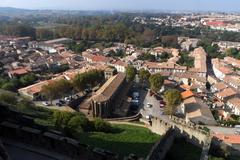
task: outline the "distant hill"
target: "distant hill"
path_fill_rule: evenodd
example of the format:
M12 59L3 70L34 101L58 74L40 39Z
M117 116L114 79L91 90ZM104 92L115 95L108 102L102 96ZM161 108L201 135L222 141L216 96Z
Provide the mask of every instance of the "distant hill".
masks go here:
M21 9L19 8L7 7L0 7L0 13L5 13L3 14L7 13L11 14L13 13L17 13L30 12L34 10Z
M46 9L40 10L42 9L37 10L25 9L9 7L0 7L0 18L1 20L2 16L11 17L18 17L31 15L54 15L52 14L62 15L71 14L76 15L78 14L87 16L96 15L105 15L112 14L112 12L110 11L90 11L72 10L56 10Z

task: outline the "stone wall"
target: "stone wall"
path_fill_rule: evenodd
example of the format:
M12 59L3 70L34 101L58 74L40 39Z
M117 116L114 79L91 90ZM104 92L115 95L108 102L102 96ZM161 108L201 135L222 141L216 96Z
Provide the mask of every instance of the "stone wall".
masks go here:
M65 155L74 159L79 159L100 160L102 159L107 160L113 160L117 159L117 155L104 150L99 151L99 149L93 148L87 145L81 144L77 141L73 139L64 136L57 132L53 131L46 131L34 128L31 128L26 126L22 126L11 122L5 121L0 124L0 136L4 139L9 139L14 141L32 145L38 147L39 147L55 152Z
M9 156L1 140L0 141L0 160L10 160Z
M165 135L163 141L159 142L159 144L156 144L155 148L152 149L155 150L151 153L154 154L149 156L154 158L149 158L149 160L153 160L164 159L166 154L171 146L175 138L178 137L185 138L188 142L193 144L201 148L203 148L201 158L202 156L204 160L208 158L208 151L211 143L212 137L209 131L205 130L204 127L195 124L190 122L187 123L186 121L182 119L177 117L171 116L171 117L163 119L157 118L152 118L149 124L149 129L153 130L151 131L153 132L161 135ZM168 137L166 141L165 137Z
M152 118L150 124L149 128L153 131L152 132L162 135L163 135L171 128L175 129L177 131L182 135L190 139L192 139L193 143L198 144L202 146L204 143L209 141L209 138L211 138L210 132L204 130L204 129L202 126L196 125L192 123L186 123L183 119L175 117L172 117L171 120L168 121L163 119L156 118Z
M146 160L164 160L167 153L170 149L173 143L175 138L175 134L174 130L170 129L166 132L166 133L161 139L160 141L155 144L147 157Z

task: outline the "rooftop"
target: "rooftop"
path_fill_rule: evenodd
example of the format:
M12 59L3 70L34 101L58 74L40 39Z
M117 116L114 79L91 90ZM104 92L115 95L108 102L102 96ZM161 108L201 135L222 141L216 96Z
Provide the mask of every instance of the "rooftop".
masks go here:
M183 92L182 91L181 95L183 99L186 99L195 95L194 94L191 90L188 90Z
M213 135L219 139L223 140L225 143L234 144L240 144L240 136L238 135L232 135L218 134Z
M111 98L118 88L122 83L125 79L126 75L123 73L118 73L118 74L112 77L97 91L91 99L95 100L93 101L103 102L109 100Z
M217 93L217 96L220 97L225 98L236 95L238 93L236 92L232 89L231 88L227 88Z

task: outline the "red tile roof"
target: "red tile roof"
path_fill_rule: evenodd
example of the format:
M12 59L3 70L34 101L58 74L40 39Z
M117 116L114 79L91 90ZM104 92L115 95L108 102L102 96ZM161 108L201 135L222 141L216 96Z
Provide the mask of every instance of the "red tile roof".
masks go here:
M219 134L215 134L214 136L221 140L222 140L226 143L235 144L240 144L240 135L229 135Z
M25 68L20 68L13 70L9 71L9 74L14 75L20 75L27 74L29 71Z
M194 93L190 90L189 90L182 92L181 95L183 99L184 99L194 96Z

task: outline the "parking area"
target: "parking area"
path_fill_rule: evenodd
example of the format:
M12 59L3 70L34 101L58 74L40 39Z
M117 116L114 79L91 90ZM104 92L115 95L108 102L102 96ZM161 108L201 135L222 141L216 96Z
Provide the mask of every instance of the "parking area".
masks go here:
M141 113L143 117L143 118L148 119L148 117L151 118L152 116L155 117L159 117L163 115L164 106L163 102L162 97L157 97L149 91L148 91L144 99L143 104L141 111Z

